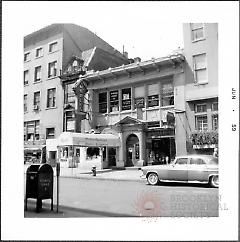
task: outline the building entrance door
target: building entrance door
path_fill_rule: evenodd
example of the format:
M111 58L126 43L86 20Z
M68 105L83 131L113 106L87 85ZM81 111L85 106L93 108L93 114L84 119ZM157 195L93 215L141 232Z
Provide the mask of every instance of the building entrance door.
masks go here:
M126 157L127 162L126 165L127 167L134 166L137 162L139 159L139 141L137 136L133 134L132 134L128 136L126 143L126 148L127 152L126 153L127 157Z

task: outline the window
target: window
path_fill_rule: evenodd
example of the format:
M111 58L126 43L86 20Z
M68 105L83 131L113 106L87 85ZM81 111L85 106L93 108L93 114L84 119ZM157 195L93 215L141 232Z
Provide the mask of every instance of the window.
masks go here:
M127 110L131 110L131 88L125 88L127 89L122 89L122 111Z
M206 164L202 159L198 158L191 158L190 160L190 164L195 165L202 165Z
M28 85L29 81L29 70L25 70L24 73L24 85Z
M55 107L56 95L56 88L51 88L53 89L48 89L47 92L47 108Z
M24 112L27 112L27 95L28 94L24 95Z
M203 115L201 116L196 116L196 129L199 131L207 131L208 129L207 115Z
M204 34L203 23L191 23L192 40L192 41L196 41L204 39Z
M75 94L73 90L74 84L76 83L70 83L72 84L67 84L65 87L65 104L67 104L71 103L73 106L75 103Z
M46 128L46 139L54 139L55 137L55 128Z
M218 111L218 102L214 102L213 104L212 102L212 111Z
M157 84L150 84L152 85L148 85L148 107L160 106L159 105L159 85Z
M43 48L41 47L36 49L36 53L35 57L37 58L43 56Z
M162 83L161 92L161 102L162 100L161 105L163 106L167 106L174 105L174 90L173 83L171 82L167 82L169 83Z
M106 113L107 111L107 92L102 92L104 93L99 93L99 113Z
M74 132L75 128L74 128L75 126L74 115L72 111L69 111L65 112L65 131L67 131Z
M186 165L188 162L188 158L178 158L176 162L176 165Z
M28 52L24 54L24 60L25 62L30 60L30 52Z
M40 123L39 120L35 120L37 121L33 121L25 122L24 125L24 140L26 141L30 141L39 140L39 127Z
M218 114L214 114L213 116L212 114L212 129L214 130L218 130Z
M55 61L48 64L48 78L53 77L57 75L57 61Z
M144 108L145 106L145 87L143 86L138 86L140 87L135 87L134 90L134 108Z
M34 101L33 106L34 104L34 110L38 110L40 107L40 91L36 92L34 94Z
M206 104L196 104L195 108L195 112L197 113L206 112L207 110L206 106L207 108Z
M49 44L49 52L53 52L57 50L57 42L56 42Z
M41 66L36 66L38 67L35 67L34 82L38 82L41 81Z
M207 72L206 59L206 55L205 53L203 54L193 56L193 64L194 70L195 82L200 84L202 83L206 83L207 81Z
M116 91L110 91L110 112L120 111L119 110L119 97L118 90L114 90Z

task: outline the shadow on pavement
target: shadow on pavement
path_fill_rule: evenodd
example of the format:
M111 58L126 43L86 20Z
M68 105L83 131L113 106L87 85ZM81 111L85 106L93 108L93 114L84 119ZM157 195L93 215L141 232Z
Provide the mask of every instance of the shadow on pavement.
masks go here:
M161 182L157 185L160 186L168 186L172 187L176 186L181 187L198 187L213 188L208 185L210 184L198 183L194 183L178 182L171 182L163 181L165 182Z

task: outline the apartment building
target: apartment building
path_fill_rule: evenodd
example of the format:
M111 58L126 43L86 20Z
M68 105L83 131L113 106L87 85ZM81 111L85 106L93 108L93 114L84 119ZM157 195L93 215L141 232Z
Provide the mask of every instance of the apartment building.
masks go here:
M66 97L72 98L71 93L71 88L65 88L66 80L64 85L59 77L65 69L70 60L74 57L81 59L84 63L84 70L85 72L91 69L97 70L101 70L106 68L128 63L128 59L103 40L87 29L73 24L53 24L24 37L24 101L24 145L25 153L34 154L38 159L42 149L45 145L47 139L57 138L60 133L66 129L64 108Z
M186 107L186 122L184 127L187 134L187 144L188 152L193 153L201 153L212 154L214 148L218 146L218 23L185 23L183 26L184 48L184 55L186 59L185 75L186 75L185 91Z

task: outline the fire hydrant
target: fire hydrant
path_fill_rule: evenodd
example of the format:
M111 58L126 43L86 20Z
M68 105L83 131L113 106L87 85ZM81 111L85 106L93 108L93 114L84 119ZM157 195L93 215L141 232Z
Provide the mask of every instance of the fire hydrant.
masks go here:
M96 166L93 166L91 172L92 170L92 175L95 176L96 176Z

